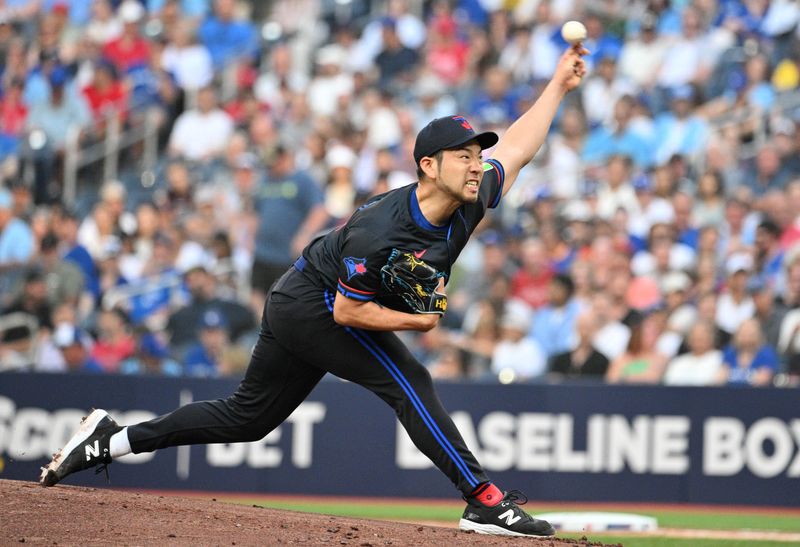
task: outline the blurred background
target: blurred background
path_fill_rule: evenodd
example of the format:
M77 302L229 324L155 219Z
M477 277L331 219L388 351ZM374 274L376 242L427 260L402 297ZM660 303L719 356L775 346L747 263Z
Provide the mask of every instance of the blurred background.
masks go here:
M448 287L450 307L441 327L427 334L402 334L412 350L438 380L503 383L583 381L683 385L797 386L800 378L800 45L800 5L790 0L564 1L531 0L282 0L255 2L228 0L8 0L0 13L0 370L236 378L247 365L267 290L318 232L339 226L368 197L415 181L412 147L416 134L432 117L460 113L480 129L501 132L536 99L566 46L558 32L570 18L586 23L589 72L581 87L566 97L544 146L496 211L491 211L459 259Z

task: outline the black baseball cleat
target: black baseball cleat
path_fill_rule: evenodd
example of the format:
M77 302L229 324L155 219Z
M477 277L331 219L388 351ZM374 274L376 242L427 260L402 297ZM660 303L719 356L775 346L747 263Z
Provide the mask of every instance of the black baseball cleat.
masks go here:
M111 436L122 429L110 416L106 411L98 409L92 411L90 415L83 419L78 430L61 450L56 453L50 463L41 469L40 484L46 487L53 486L69 475L75 472L99 466L97 472L105 470L107 475L107 465L111 463L109 444Z
M474 499L467 499L468 504L459 523L459 529L484 534L516 536L551 536L555 534L555 530L547 521L533 518L517 505L527 503L527 497L518 491L514 490L505 493L503 500L495 506L486 506Z

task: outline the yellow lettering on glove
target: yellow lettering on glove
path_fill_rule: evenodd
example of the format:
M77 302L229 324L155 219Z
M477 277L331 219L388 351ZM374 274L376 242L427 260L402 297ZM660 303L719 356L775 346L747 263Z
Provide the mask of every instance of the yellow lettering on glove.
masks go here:
M418 259L411 253L404 253L404 257L409 261L410 271L413 272L416 267L426 264L422 260ZM420 295L423 296L425 295Z

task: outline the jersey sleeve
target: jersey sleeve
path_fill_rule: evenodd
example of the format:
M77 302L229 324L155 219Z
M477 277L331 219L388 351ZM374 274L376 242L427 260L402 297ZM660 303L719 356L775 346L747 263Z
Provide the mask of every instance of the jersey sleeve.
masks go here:
M338 275L337 290L346 297L360 301L369 301L375 298L380 286L380 271L385 260L381 260L380 251L375 236L365 229L358 227L353 227L348 229L343 245L338 266Z
M488 159L483 164L483 169L484 173L480 191L482 199L488 208L495 208L499 203L502 196L505 176L504 169L501 163L494 159Z

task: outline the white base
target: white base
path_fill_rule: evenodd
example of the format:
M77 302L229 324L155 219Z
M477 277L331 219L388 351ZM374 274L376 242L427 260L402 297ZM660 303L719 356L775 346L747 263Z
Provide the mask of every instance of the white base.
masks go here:
M536 515L536 517L546 520L557 530L569 532L590 532L623 531L645 532L658 529L656 518L636 514L597 512L565 512L563 513L552 513Z
M44 480L50 470L56 472L63 461L72 451L90 436L95 430L97 425L104 417L109 416L107 412L100 409L96 409L87 417L82 421L78 430L70 439L64 447L56 454L51 462L47 466L42 468L42 472L40 476L40 483Z

